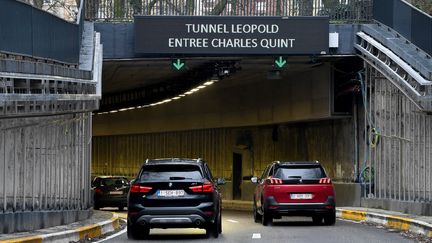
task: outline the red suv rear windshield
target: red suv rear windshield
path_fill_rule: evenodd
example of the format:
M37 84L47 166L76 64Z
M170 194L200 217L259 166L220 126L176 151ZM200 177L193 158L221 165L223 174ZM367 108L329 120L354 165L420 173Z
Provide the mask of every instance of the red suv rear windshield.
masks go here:
M296 166L294 167L281 167L277 168L276 173L275 171L274 177L279 178L283 180L296 179L296 178L309 179L315 179L322 178L326 177L324 172L322 168L318 166Z
M163 165L159 164L157 165L148 165L144 166L140 176L140 181L153 181L186 180L199 180L203 178L199 166L184 164L169 164Z

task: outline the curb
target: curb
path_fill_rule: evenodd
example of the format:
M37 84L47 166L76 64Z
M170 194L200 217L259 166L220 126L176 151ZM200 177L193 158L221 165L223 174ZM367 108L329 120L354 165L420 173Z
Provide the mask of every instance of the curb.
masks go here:
M386 215L377 213L357 210L340 209L336 209L338 218L356 221L376 224L384 226L388 228L396 229L402 231L407 231L413 233L418 234L429 237L432 237L432 224L417 220L403 217Z
M96 238L107 233L117 230L120 226L119 217L117 214L113 214L113 216L111 219L94 224L81 227L77 228L77 229L54 233L18 238L1 241L0 242L5 243L30 243L53 242L76 242L88 238Z

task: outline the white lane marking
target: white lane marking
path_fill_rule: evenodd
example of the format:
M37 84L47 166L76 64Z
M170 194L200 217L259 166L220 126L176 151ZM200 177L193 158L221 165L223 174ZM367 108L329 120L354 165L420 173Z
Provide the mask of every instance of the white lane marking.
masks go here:
M94 242L97 243L98 243L106 241L117 237L127 232L127 228L124 229L112 235L108 236L108 237L103 239L99 241ZM127 221L123 220L121 220L125 222Z
M226 220L227 221L233 223L240 223L238 221L230 219Z
M359 221L352 220L346 219L338 218L338 220L343 221L344 221L357 224L361 224L363 222Z
M261 234L259 233L253 233L252 238L253 239L260 239L261 238Z

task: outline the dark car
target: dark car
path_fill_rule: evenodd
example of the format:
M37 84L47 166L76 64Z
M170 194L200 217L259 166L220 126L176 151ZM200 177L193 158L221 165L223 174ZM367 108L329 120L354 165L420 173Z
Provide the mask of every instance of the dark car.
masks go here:
M277 161L268 165L260 178L252 177L252 182L258 184L254 193L254 200L253 209L255 222L260 222L264 225L271 223L274 218L281 218L281 216L311 216L314 223L319 224L324 220L325 225L334 225L336 220L335 203L335 194L333 185L330 178L329 179L319 162L281 162Z
M142 167L130 189L128 200L127 234L129 239L141 239L147 237L151 228L201 228L206 230L206 235L217 237L222 232L221 209L221 197L217 185L224 183L223 179L218 179L214 181L207 163L201 159L156 159L147 161Z
M122 211L127 205L127 195L130 187L128 179L124 177L116 176L100 176L93 179L92 185L94 192L94 209L98 209L104 207L117 207Z

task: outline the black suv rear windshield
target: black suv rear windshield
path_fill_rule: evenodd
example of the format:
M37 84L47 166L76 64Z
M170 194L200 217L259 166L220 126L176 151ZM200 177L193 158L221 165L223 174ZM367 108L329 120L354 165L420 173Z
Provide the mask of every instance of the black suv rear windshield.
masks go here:
M124 186L128 185L128 180L125 178L119 177L117 178L103 178L100 183L101 183L102 186Z
M298 166L294 167L280 167L276 170L275 177L284 180L300 178L305 179L313 179L324 178L325 174L322 168L318 166L303 166L299 167Z
M177 180L199 180L203 178L199 166L194 165L182 164L169 164L163 165L160 164L156 165L148 165L144 166L140 176L140 181L156 181Z

